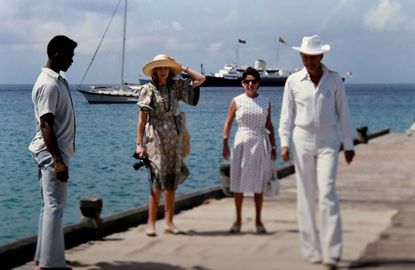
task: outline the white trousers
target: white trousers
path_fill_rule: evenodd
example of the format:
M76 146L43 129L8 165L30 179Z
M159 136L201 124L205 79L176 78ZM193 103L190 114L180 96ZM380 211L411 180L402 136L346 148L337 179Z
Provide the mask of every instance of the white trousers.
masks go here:
M40 267L51 268L58 268L66 266L64 250L64 235L62 225L63 212L67 201L67 184L58 180L54 168L52 157L47 151L43 151L34 157L39 167L39 173L38 173L40 188L41 186L42 204L39 219L39 226L36 250L34 260L38 262Z
M297 184L297 200L299 231L301 244L302 255L309 260L323 260L323 262L330 262L337 258L340 259L342 250L341 219L340 215L338 198L336 192L336 178L339 152L340 142L338 135L336 126L314 129L306 129L299 127L295 127L293 133L293 147ZM317 200L318 202L318 211L319 231L316 224Z

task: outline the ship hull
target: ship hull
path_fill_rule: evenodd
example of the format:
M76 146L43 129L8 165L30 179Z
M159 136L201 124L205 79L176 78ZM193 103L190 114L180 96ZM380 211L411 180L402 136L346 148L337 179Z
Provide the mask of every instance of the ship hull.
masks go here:
M78 89L78 90L84 97L88 102L89 103L95 104L114 103L137 103L138 99L138 95L137 94L129 93L124 93L126 92L121 93L116 91L109 91L105 93L103 92L94 92Z
M200 86L205 87L240 87L241 85L241 80L239 79L230 79L218 77L210 76L206 76L205 82ZM263 78L261 79L260 86L268 86L279 87L284 86L284 85L286 81L287 77L281 77L277 78Z

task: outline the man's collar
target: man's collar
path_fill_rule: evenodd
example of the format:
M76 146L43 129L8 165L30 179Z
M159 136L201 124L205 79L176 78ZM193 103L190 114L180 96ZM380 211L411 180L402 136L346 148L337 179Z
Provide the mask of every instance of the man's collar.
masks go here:
M311 80L310 76L306 68L304 67L299 71L300 75L300 79L303 80ZM328 71L327 67L323 64L321 63L322 70L323 72L322 77L326 75L328 72Z
M51 69L47 67L42 67L42 71L48 74L48 76L52 77L53 79L57 80L61 79L66 80L65 76L61 73L60 74Z
M309 80L310 78L309 73L308 73L306 68L304 67L299 71L300 75L300 79L303 80Z

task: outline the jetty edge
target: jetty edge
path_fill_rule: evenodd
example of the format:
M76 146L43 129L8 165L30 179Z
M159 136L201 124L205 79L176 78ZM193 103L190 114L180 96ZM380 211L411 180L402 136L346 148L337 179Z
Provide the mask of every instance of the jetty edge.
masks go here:
M101 220L98 228L91 228L82 223L69 225L64 227L65 249L69 249L79 245L93 240L97 240L109 235L127 230L131 228L147 222L148 206L145 205L140 207L131 209L123 212L106 217ZM0 246L0 259L2 266L7 269L19 266L33 260L33 258L36 247L37 235ZM226 197L220 185L216 185L194 192L180 196L176 199L175 210L176 214L182 211L196 207L202 204L207 200L212 199L220 199ZM390 129L384 129L368 134L368 127L357 127L357 136L354 140L354 144L367 143L369 140L389 133ZM278 168L277 172L279 180L294 173L295 173L294 164L288 163ZM158 219L162 218L164 214L164 203L158 207Z
M100 239L111 234L128 230L129 228L134 227L147 222L148 205L132 209L103 218L98 229L91 229L80 223L64 226L65 250L90 241ZM36 249L37 236L36 235L1 246L0 247L0 261L5 270L22 265L32 260ZM208 199L219 199L225 197L220 186L213 186L201 190L180 196L177 198L175 206L175 214L181 211L187 210L200 205ZM164 214L164 204L161 204L158 209L158 218L162 218Z

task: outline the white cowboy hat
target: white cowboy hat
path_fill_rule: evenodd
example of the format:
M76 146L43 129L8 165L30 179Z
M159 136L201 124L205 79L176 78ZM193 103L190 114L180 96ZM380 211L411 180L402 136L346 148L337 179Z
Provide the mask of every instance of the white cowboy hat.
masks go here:
M182 70L181 66L173 59L167 55L163 54L158 54L160 55L156 55L153 59L143 66L143 73L151 78L152 74L152 70L157 67L169 67L174 76L177 76Z
M330 45L326 44L322 44L319 36L318 35L315 35L311 36L307 36L303 37L301 45L301 47L291 47L295 50L307 55L319 55L329 51L330 49Z

